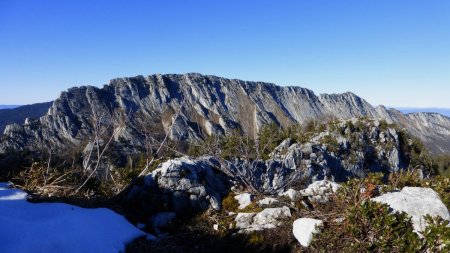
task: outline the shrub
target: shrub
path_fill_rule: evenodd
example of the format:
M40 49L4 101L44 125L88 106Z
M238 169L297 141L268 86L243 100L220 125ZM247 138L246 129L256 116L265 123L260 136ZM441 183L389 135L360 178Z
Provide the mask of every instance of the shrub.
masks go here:
M397 189L401 189L406 186L417 187L422 185L422 179L420 174L418 170L404 170L406 171L401 171L390 173L388 178L389 184L392 187Z
M268 156L282 141L288 137L288 136L279 126L274 123L273 123L266 125L261 128L258 134L258 147L261 158L265 160L269 158Z
M235 195L231 193L225 197L223 198L222 203L222 208L225 210L232 212L237 212L238 210L239 205L238 201L234 198Z
M350 234L351 238L348 246L350 251L363 252L415 252L420 249L420 241L418 236L414 233L410 218L406 213L390 213L389 207L383 204L371 201L366 201L361 204L351 208L344 225L344 231Z
M450 176L450 155L440 155L433 158L435 165L436 165L437 173L443 176Z
M434 218L428 215L424 217L428 225L425 230L422 234L424 238L424 245L428 250L428 252L450 252L450 231L449 227L450 221L444 220L440 217Z
M327 135L323 137L321 141L322 143L327 145L328 150L335 153L338 153L339 149L339 145L337 139L330 135Z
M388 129L389 125L385 119L383 119L379 121L380 126L379 126L382 130L386 131Z
M23 189L29 192L40 195L49 195L66 196L71 194L78 182L77 171L74 169L67 169L63 171L58 169L54 169L43 163L35 162L30 168L19 172L13 179L14 182Z

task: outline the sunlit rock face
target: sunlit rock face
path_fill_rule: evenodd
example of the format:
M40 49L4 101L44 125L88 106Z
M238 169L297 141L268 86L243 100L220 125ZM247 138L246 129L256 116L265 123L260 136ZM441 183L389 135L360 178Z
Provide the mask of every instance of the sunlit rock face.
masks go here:
M92 138L95 121L109 127L109 132L113 132L116 143L121 143L126 152L133 152L145 146L144 142L146 133L168 135L173 141L193 141L212 134L223 134L236 128L253 137L263 125L274 122L282 126L305 122L311 119L336 118L346 119L364 116L371 118L385 119L390 123L396 123L426 143L429 148L436 153L450 152L450 119L439 114L429 113L402 114L398 111L380 106L375 108L364 100L352 93L315 95L311 90L299 87L279 86L269 83L245 81L191 73L185 74L155 75L113 79L102 88L87 86L72 88L64 92L56 99L46 115L36 120L28 120L25 124L7 126L0 144L0 153L9 150L38 150L51 145L56 151L86 145L87 140Z

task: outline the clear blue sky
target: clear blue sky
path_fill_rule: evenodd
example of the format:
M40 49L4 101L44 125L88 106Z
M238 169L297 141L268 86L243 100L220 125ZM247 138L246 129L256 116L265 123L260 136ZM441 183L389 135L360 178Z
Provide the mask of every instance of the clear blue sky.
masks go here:
M377 1L356 0L352 1L317 0L299 1L228 1L194 0L179 1L167 0L154 1L74 0L70 1L54 0L25 1L21 0L0 0L0 104L22 104L52 100L69 87L83 85L102 85L114 77L131 76L140 74L197 72L247 80L267 81L282 85L296 85L312 89L317 93L354 92L375 105L427 107L450 107L450 1L381 0Z

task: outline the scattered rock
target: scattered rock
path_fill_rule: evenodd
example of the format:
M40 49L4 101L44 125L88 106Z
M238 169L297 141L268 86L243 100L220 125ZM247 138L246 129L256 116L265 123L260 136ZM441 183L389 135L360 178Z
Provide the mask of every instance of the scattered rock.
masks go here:
M285 207L275 208L267 208L257 214L256 215L253 220L253 224L263 226L267 224L274 224L280 219L290 217L291 215L290 209L288 207L284 206Z
M305 189L299 191L299 193L303 196L308 197L310 201L316 201L322 203L324 203L328 201L328 196L329 196L337 191L341 186L338 184L334 182L326 180L321 180L315 182L311 184Z
M240 232L245 232L243 233L262 230L266 229L270 229L274 228L280 224L280 220L286 218L291 217L291 213L288 207L284 206L279 208L267 208L262 211L258 213L240 213L236 216L235 220L236 224L236 228L240 229Z
M345 217L341 217L334 219L334 222L339 223L343 223L341 222L345 221Z

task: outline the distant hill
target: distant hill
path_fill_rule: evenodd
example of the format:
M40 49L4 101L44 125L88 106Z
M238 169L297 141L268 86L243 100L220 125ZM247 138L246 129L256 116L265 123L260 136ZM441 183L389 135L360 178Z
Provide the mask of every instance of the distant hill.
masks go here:
M4 133L3 132L7 124L17 123L22 124L27 117L37 119L42 116L46 114L53 102L46 102L42 103L39 103L28 105L21 106L13 108L3 109L0 109L0 133Z
M428 112L437 113L450 117L450 108L418 108L402 107L398 107L394 109L396 109L406 114L411 113L424 112Z
M11 109L16 108L22 106L20 105L0 105L0 110L3 109Z

